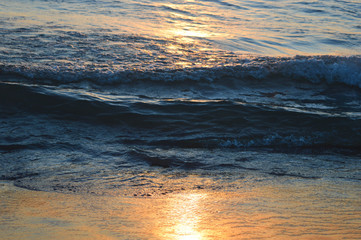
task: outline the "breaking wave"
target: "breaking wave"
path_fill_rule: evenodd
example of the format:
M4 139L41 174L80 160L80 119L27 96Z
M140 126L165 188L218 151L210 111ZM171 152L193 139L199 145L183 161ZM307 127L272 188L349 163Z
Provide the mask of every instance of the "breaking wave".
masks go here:
M34 66L25 64L20 65L0 63L0 71L2 78L11 81L17 81L17 78L5 77L5 75L17 75L26 78L27 81L39 84L44 83L57 85L87 81L100 85L112 85L128 83L143 82L163 84L189 82L195 84L214 83L226 86L244 80L277 81L305 81L313 83L340 83L361 88L361 56L356 56L305 56L287 57L283 58L279 57L240 57L237 59L233 59L231 63L223 64L219 66L196 68L183 68L179 69L175 68L153 69L124 69L120 70L106 65L87 68L71 64L66 64L53 66L48 64Z

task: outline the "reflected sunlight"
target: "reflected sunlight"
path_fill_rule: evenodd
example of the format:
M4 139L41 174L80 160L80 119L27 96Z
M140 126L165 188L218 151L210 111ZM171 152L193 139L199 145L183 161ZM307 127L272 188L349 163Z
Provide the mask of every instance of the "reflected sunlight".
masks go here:
M184 29L179 28L178 29L174 29L170 30L171 34L177 37L197 37L201 38L208 37L209 35L208 33L204 31L196 30L188 28L182 28ZM191 40L190 38L189 42Z
M18 188L9 183L0 182L0 201L2 205L0 209L0 236L10 236L14 239L50 239L54 240L73 239L85 240L92 239L148 239L171 240L207 240L230 239L234 240L249 239L277 239L281 240L300 239L326 239L324 234L329 231L332 235L328 239L342 239L345 235L350 239L357 239L361 232L356 230L361 225L359 220L354 217L360 215L359 185L350 186L331 184L321 182L314 186L302 183L295 183L286 186L274 185L259 186L252 188L244 187L238 193L201 191L184 191L160 197L131 198L85 194L69 194L50 192L34 191ZM336 194L347 194L348 198L341 198L332 201L328 198L321 199L315 192L329 196L329 188ZM193 183L199 182L199 179L192 179Z
M167 239L186 240L204 240L206 239L203 233L200 229L201 221L205 218L207 214L204 210L201 205L201 200L205 199L207 195L203 194L186 193L184 194L179 194L174 198L170 198L166 210L167 221L169 225L166 225L164 229L162 229L163 233L162 235Z

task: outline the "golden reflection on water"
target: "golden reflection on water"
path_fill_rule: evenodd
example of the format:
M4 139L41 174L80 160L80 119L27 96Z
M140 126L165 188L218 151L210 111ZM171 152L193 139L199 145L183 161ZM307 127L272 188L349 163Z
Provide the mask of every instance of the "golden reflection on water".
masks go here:
M361 203L358 186L321 185L323 184L288 186L267 186L248 189L243 189L238 192L218 192L207 190L186 190L176 193L163 196L144 198L130 198L118 196L98 196L83 194L68 194L32 191L17 188L5 183L0 183L0 238L5 239L63 239L137 239L178 240L249 239L339 239L343 238L356 239L361 235L360 225Z
M163 235L164 239L185 240L202 240L206 239L203 235L199 230L201 218L205 218L205 212L203 212L200 205L200 201L206 198L206 194L199 194L191 193L189 194L183 194L179 195L175 198L171 198L166 206L166 222L168 222L170 226L165 225L165 228L160 230L160 235Z
M173 28L168 29L167 31L170 35L176 38L182 38L183 42L191 42L195 40L190 37L202 38L206 38L211 36L208 31L202 30L208 26L204 26L201 28L198 27L193 25L185 24L182 22L179 23L175 24Z

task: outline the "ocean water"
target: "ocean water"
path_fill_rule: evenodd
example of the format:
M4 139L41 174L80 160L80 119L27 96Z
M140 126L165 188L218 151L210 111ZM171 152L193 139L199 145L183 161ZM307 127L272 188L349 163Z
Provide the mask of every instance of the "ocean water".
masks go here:
M83 194L147 197L196 189L235 191L246 185L271 186L275 184L314 183L342 184L361 191L361 2L357 0L298 1L284 0L271 1L225 0L174 0L170 1L128 0L123 1L103 0L14 0L0 2L0 179L28 189Z

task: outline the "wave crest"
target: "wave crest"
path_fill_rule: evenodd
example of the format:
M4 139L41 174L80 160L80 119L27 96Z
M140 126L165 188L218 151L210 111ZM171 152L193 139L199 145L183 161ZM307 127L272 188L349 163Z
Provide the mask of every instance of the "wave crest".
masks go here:
M88 68L67 63L66 64L53 66L48 64L40 65L15 65L0 63L0 72L4 79L8 81L20 81L15 78L3 77L6 75L19 75L29 81L38 83L63 84L87 81L100 85L109 85L140 82L149 82L163 84L186 82L190 81L194 84L214 83L226 86L232 84L245 80L278 81L307 81L313 83L340 83L361 88L361 55L353 56L306 56L286 57L282 58L278 57L241 57L221 66L194 68L170 69L172 68L158 69L125 69L120 70L104 65L100 67Z

